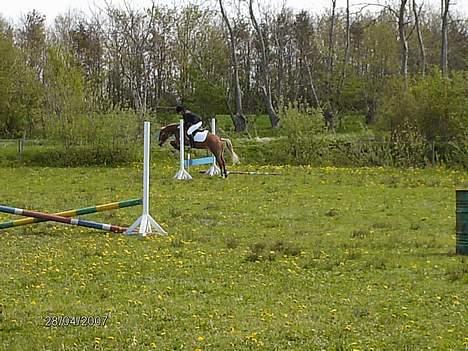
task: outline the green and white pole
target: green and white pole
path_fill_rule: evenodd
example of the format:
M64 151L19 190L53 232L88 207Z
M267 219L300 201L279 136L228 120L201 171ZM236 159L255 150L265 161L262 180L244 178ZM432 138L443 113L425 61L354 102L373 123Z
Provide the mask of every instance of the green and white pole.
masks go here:
M32 217L42 219L46 221L52 221L72 225L85 227L107 231L111 232L120 233L126 232L127 228L113 225L73 218L60 216L41 212L33 211L1 205L0 206L0 212L9 213L23 216L28 217Z
M112 210L122 208L140 205L142 204L142 199L132 199L128 200L100 205L76 209L54 213L52 214L56 216L67 217L71 217L100 212ZM14 227L32 224L35 223L49 221L43 218L38 218L30 217L32 218L27 218L16 220L7 221L0 223L0 229L4 229Z

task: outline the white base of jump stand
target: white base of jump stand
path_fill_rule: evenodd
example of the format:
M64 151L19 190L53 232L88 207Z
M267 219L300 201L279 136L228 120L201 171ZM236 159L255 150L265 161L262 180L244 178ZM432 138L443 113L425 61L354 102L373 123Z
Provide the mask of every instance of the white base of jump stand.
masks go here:
M176 174L174 177L175 179L182 180L191 180L192 178L192 176L184 169L180 169Z
M221 173L220 169L219 168L216 164L213 164L206 172L205 170L205 174L211 176L220 175Z
M135 234L139 234L143 236L154 233L163 235L167 235L167 232L148 214L144 214L138 218L128 229L126 233L127 235ZM136 228L139 228L137 232Z

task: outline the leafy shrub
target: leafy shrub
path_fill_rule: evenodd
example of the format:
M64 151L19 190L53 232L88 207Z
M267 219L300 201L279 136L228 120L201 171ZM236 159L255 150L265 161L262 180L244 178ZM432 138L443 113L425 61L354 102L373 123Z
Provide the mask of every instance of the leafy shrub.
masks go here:
M48 138L62 145L66 149L78 146L85 146L95 148L102 146L107 147L115 147L124 146L131 142L134 142L142 128L142 124L137 114L133 112L121 111L115 111L105 114L98 114L94 113L87 115L78 115L64 124L59 121L49 124L47 132Z
M256 164L260 165L273 164L289 164L292 162L291 157L285 149L287 146L287 140L280 138L257 138L255 139L242 140L238 139L233 141L235 152L239 155L242 164Z
M142 144L138 140L141 130L141 122L136 114L131 112L116 111L105 114L99 114L79 115L66 122L58 120L48 125L46 132L50 140L54 143L52 147L39 150L26 150L24 155L23 162L33 165L66 167L100 165L109 166L130 163L136 159L135 146Z
M466 165L468 161L466 160L468 135L468 88L467 72L455 72L448 78L443 78L439 71L433 71L429 76L411 82L406 90L400 81L394 80L388 84L380 111L380 119L379 126L383 129L389 131L392 136L392 142L399 148L398 152L409 154L426 155L430 154L430 162L439 162L449 164ZM413 162L419 165L425 162L420 159Z
M290 108L285 111L281 117L282 123L282 127L287 138L287 151L297 163L302 164L310 163L310 158L312 154L317 159L322 159L328 152L325 139L322 137L325 130L325 124L321 113L317 110L312 110L308 113L303 113L294 108Z
M428 140L432 141L438 138L448 141L458 141L468 136L468 72L454 72L449 79L444 79L439 72L435 72L425 78L415 82L411 88L410 93L414 96L416 103L415 123L423 136Z
M407 118L400 121L398 119L386 121L399 127L392 128L390 135L377 136L370 132L355 134L325 134L323 126L323 120L317 110L310 114L303 114L295 110L290 110L282 117L284 133L287 139L282 140L283 148L279 147L277 157L295 164L349 166L386 166L409 167L424 167L431 164L444 164L456 166L468 167L468 138L461 136L448 142L444 140L436 139L429 141L419 128ZM403 115L412 114L414 110L414 101L411 96L405 95L409 100L413 102L394 106ZM280 156L286 152L289 158Z
M16 152L11 152L1 158L10 163L15 161L23 164L42 166L59 167L91 166L95 165L108 166L127 164L142 156L136 150L141 150L142 124L137 115L129 112L113 112L105 114L94 114L77 116L63 125L63 120L52 123L47 126L47 143L39 146L33 145L27 145L20 158Z
M412 126L406 121L401 129L394 130L391 137L390 144L392 160L393 165L398 166L409 167L413 166L418 167L422 167L429 163L428 154L429 150L428 149L429 146L427 142L414 126Z
M365 123L365 118L363 115L359 114L349 114L340 119L338 126L336 131L339 133L361 133L366 131L367 127Z
M66 149L62 147L49 148L44 150L31 152L27 151L24 155L23 162L29 165L51 167L66 167L89 166L112 166L126 164L136 160L138 157L134 147L112 146L104 146L99 147L87 146L76 146Z

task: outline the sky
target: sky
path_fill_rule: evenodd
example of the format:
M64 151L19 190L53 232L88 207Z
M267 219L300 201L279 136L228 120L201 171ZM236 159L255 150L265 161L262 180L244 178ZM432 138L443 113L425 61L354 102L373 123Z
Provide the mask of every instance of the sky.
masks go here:
M0 14L6 19L14 22L18 21L21 16L34 9L46 15L48 22L52 22L56 15L65 13L71 9L79 9L89 14L89 8L94 8L96 5L104 8L106 0L10 0L3 0L0 9ZM313 12L322 12L325 8L330 7L331 0L262 0L261 3L269 3L276 7L280 7L284 1L287 6L297 10L304 9ZM133 8L146 7L151 4L151 0L108 0L112 4L121 6L127 1ZM466 15L468 14L468 0L453 0L453 9L461 12ZM397 1L395 0L350 0L351 6L355 4L377 2L383 4L387 1ZM174 3L183 4L185 0L157 0L157 3L164 3L169 5ZM436 7L440 5L440 0L424 0L424 3L429 4ZM347 0L337 0L337 7L344 7ZM420 4L422 0L417 0Z

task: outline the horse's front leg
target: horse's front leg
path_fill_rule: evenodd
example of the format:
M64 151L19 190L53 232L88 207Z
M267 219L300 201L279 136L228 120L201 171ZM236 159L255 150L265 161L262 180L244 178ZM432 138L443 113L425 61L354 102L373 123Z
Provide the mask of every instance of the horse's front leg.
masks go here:
M179 143L174 140L173 139L170 143L170 144L175 150L179 151Z
M173 148L171 149L173 153L173 155L179 155L180 150L179 145L175 140L172 140L170 143L170 144Z

